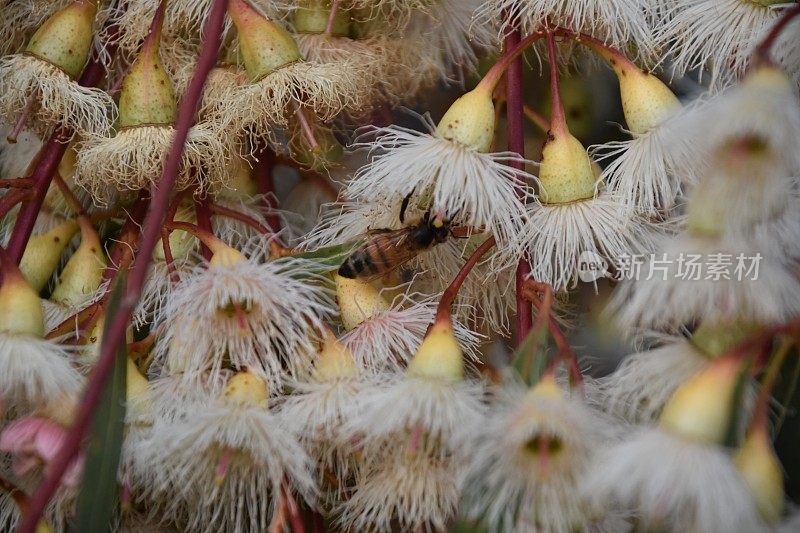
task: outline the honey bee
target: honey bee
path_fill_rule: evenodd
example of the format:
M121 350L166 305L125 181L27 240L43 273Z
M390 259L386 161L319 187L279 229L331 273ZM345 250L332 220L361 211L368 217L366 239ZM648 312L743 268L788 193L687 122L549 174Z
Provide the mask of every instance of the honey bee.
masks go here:
M415 257L420 253L446 241L451 232L450 222L436 218L431 218L430 212L425 214L420 222L415 225L395 230L383 229L374 231L369 234L366 242L358 248L343 262L338 271L339 276L352 279L367 279L386 275ZM405 200L401 213L400 220L404 221L404 214L407 203Z

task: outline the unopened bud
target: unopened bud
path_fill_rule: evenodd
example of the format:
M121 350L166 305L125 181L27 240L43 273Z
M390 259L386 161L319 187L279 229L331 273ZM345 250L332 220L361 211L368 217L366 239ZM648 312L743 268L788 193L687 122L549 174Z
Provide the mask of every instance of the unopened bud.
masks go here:
M561 204L591 198L595 195L596 185L595 171L592 162L581 142L565 129L561 131L551 130L542 152L539 174L539 178L541 185L540 198L543 203L550 204Z
M415 377L450 380L462 380L464 375L464 369L463 352L457 340L450 320L441 320L434 324L408 365L408 376Z
M347 278L337 275L335 277L336 293L341 319L344 326L349 332L370 317L379 312L389 309L390 305L375 286L364 280Z
M102 283L104 271L107 265L105 255L97 234L88 222L82 224L81 242L78 248L68 261L60 275L50 299L57 303L68 306L77 306L82 304L97 291Z
M442 118L437 127L438 134L445 138L481 152L488 152L491 148L494 137L495 121L495 111L491 91L479 87L459 97L450 107Z
M749 487L753 498L760 513L767 522L774 524L779 522L782 514L784 503L784 483L781 465L776 455L767 433L764 429L756 429L748 434L744 442L733 458L737 468Z
M31 38L26 48L26 53L30 54L54 65L62 70L74 80L78 77L87 61L92 45L93 36L92 27L97 8L96 3L88 0L77 0L55 13L40 26Z
M34 290L39 292L43 289L54 272L59 265L62 253L79 227L75 220L67 220L44 234L32 236L26 247L19 266L25 278Z
M7 270L2 273L3 278L0 287L0 332L29 335L36 337L43 337L45 327L43 306L37 292L29 285L17 270Z
M281 67L303 59L302 55L293 37L285 30L259 13L245 0L231 0L228 4L228 12L239 33L239 48L242 60L252 81L257 81Z
M660 418L661 426L684 437L704 442L721 444L725 441L732 417L736 389L741 371L741 364L738 359L727 357L715 361L678 388L666 404Z
M225 402L232 405L248 407L268 407L268 392L266 383L263 379L248 371L243 371L235 374L228 382L223 392L223 398Z
M315 366L315 372L316 378L320 381L333 381L339 379L351 378L357 375L357 367L352 352L331 333L329 333L323 342Z

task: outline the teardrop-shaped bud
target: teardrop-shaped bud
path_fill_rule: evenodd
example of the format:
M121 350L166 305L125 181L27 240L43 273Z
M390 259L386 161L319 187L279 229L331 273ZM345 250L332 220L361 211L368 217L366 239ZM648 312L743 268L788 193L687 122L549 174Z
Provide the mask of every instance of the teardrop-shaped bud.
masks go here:
M440 121L437 127L438 134L445 138L481 152L488 152L491 148L494 137L495 123L495 111L491 91L485 87L480 86L458 98L450 107Z
M119 118L118 125L120 129L144 125L173 125L177 114L177 106L173 84L162 63L159 52L161 31L159 27L147 37L136 60L130 68L123 81L119 99Z
M323 174L330 164L340 162L344 156L344 148L338 141L333 133L329 128L314 124L312 119L314 137L317 143L317 147L311 147L306 136L299 132L293 135L289 143L289 148L293 159L305 167ZM299 125L292 123L292 128L300 129Z
M365 280L346 278L335 274L336 296L342 322L346 330L350 331L370 317L379 312L390 309L390 305L375 286Z
M558 128L550 131L542 151L539 175L541 185L540 198L543 203L550 204L558 204L593 198L596 188L596 179L593 164L586 150L579 140L572 135L567 128Z
M643 71L631 62L612 57L607 57L619 80L620 92L623 110L628 128L633 133L642 134L652 129L674 113L680 106L680 102L668 86L652 74Z
M169 243L170 252L174 261L178 261L187 258L194 249L196 244L196 238L188 232L178 229L170 232ZM194 207L190 205L181 204L176 211L174 218L175 221L196 224L196 219ZM155 261L166 261L163 243L159 240L154 250L153 255Z
M455 381L463 379L464 370L463 352L455 336L452 323L449 319L437 321L430 330L408 365L408 375L412 377L419 377L433 379L451 380Z
M769 523L776 524L780 521L784 505L784 483L782 469L766 430L761 428L757 428L749 433L741 447L733 457L737 468L747 484L758 509L764 519Z
M239 48L242 60L252 81L257 81L280 67L303 59L297 44L291 34L259 13L245 0L229 0L228 11L239 33Z
M293 27L297 33L320 34L326 32L331 12L331 4L330 0L305 0L295 12L293 18ZM347 36L349 32L350 20L350 15L348 11L339 7L334 17L331 35L338 36Z
M210 264L228 267L232 266L243 260L244 256L237 250L229 246L217 239L210 241L205 241L205 243L211 250L213 255L210 260Z
M760 327L748 321L729 321L717 322L706 320L693 332L689 342L708 357L714 358L726 353L751 337L759 331Z
M150 418L150 410L152 406L149 393L149 383L147 379L139 370L135 363L131 358L127 358L126 387L126 392L127 408L130 410L129 415L136 419Z
M96 3L89 0L77 0L55 13L40 26L31 38L26 48L26 53L33 55L58 67L72 78L77 79L88 59L92 45L93 35L92 27L97 8Z
M725 441L732 417L736 389L742 368L741 362L738 358L725 357L714 361L677 389L664 407L659 422L661 426L681 436L703 442L721 444Z
M338 340L332 332L328 331L322 343L321 348L314 366L314 370L316 379L322 382L355 377L358 373L358 369L353 354L350 349Z
M79 227L75 220L67 220L45 233L31 237L26 247L19 266L25 278L34 290L39 292L43 289L54 272L59 265L62 253Z
M16 269L6 268L2 273L2 285L0 285L0 332L4 332L43 337L45 328L43 307L37 292L27 283L21 273Z
M68 261L60 275L49 300L67 306L78 306L86 302L99 288L102 283L104 271L107 265L105 254L96 231L92 228L89 222L81 221L81 242L78 248Z
M268 408L268 390L266 382L263 379L248 371L238 372L232 377L228 381L223 392L223 400L230 405L246 407L253 407Z
M219 190L219 196L224 199L236 201L242 201L252 199L258 192L257 182L252 178L252 169L248 161L238 155L234 155L230 165L230 180Z

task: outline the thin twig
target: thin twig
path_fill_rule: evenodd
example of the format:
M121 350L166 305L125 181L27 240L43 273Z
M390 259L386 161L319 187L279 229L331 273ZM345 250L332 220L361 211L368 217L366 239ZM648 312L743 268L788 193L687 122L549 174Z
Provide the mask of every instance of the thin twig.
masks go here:
M33 183L30 178L12 178L10 179L0 179L0 188L14 189L15 188L28 188L32 187Z
M509 65L506 74L506 107L508 150L517 153L521 159L525 156L524 116L523 111L523 64L521 56L517 56ZM516 339L518 346L522 343L533 326L532 308L522 295L523 284L530 274L530 265L524 257L519 260L515 276L516 304ZM514 50L520 42L520 33L517 29L507 34L504 41L504 49L508 51ZM524 179L520 173L515 176L517 197L523 202L525 186ZM520 160L512 160L508 164L517 170L524 171L524 163Z
M484 254L490 250L496 243L495 238L492 236L485 240L471 255L461 268L456 276L450 284L444 291L441 297L434 320L435 323L450 318L451 310L452 305L459 291L467 277Z

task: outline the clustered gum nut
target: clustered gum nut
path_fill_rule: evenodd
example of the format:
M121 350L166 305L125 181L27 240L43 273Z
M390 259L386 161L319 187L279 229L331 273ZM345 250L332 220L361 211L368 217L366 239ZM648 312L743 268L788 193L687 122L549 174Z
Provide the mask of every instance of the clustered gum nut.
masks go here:
M741 361L735 358L727 357L716 360L677 389L664 407L659 422L663 428L682 437L705 443L723 444L727 436L731 419L736 388L740 378L741 368Z
M751 494L762 517L768 522L774 524L779 522L782 515L784 503L784 485L782 468L773 448L767 431L763 428L757 428L749 433L734 457L734 463L750 489Z
M330 2L323 0L312 0L305 3L294 12L293 17L293 27L297 33L320 34L326 32L331 10ZM335 14L331 34L333 36L347 36L349 32L350 22L350 15L348 10L339 8Z
M347 278L335 274L334 278L336 290L336 297L342 322L346 330L350 331L375 314L389 309L390 305L377 288L367 281Z
M463 379L465 371L463 357L463 352L455 336L451 320L438 320L433 326L408 364L407 374L411 377L452 381L458 381Z
M104 252L96 232L86 223L82 231L82 239L78 248L68 261L60 275L50 299L57 303L70 306L80 305L85 302L86 297L97 291L102 283L103 275L107 264Z
M571 134L565 126L551 129L542 151L539 175L539 179L541 186L540 199L543 204L560 204L583 200L594 197L596 188L596 173L593 164L581 142Z
M79 227L75 220L68 220L42 234L32 236L29 240L22 257L19 267L25 278L34 290L38 292L45 288L49 280L59 265L62 254Z
M314 369L316 379L322 382L355 377L357 374L357 368L354 357L351 351L332 334L329 331L323 342L315 364Z
M490 151L495 133L495 111L492 99L491 89L480 86L458 98L450 107L440 121L437 127L437 133L444 138L484 153Z
M145 42L137 58L124 78L119 99L119 118L118 125L120 129L139 126L156 125L173 125L177 114L177 106L173 84L161 61L159 51L160 29L152 33Z
M18 271L6 269L2 274L3 280L0 289L0 332L27 335L39 338L44 337L45 327L43 306L37 292L29 285Z
M54 14L42 24L32 36L25 50L29 54L45 61L57 67L66 73L70 78L75 79L79 76L88 59L92 45L93 37L92 27L97 8L96 3L88 0L77 0Z
M223 398L226 404L244 407L249 407L264 408L268 407L268 390L266 382L262 379L249 371L241 371L232 376L227 383L223 392Z
M278 25L264 17L256 11L245 0L231 0L228 5L228 12L236 27L239 37L239 52L251 81L256 82L283 66L303 60L302 55L293 37L285 30Z

